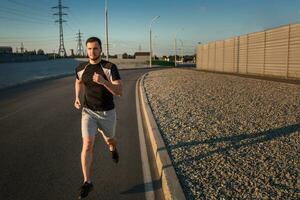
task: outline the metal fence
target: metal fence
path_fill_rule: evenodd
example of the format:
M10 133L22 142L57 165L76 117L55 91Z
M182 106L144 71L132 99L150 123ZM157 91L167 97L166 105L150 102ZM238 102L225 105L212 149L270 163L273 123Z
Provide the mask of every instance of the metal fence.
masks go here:
M0 52L0 63L18 62L27 62L34 61L47 60L49 59L48 56L44 55L25 55L19 54L21 55L15 54L1 54Z
M249 74L267 76L275 76L292 79L300 79L300 23L284 26L259 32L253 33L224 40L211 42L206 44L197 45L197 60L196 64L198 69L206 70L210 71L227 72L243 74Z

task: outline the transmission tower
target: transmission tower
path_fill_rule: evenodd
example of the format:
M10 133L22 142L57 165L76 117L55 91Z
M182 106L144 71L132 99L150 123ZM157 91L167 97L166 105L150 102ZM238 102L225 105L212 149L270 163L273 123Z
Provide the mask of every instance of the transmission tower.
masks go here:
M20 47L21 50L21 53L24 53L24 46L22 41L21 45L21 49Z
M77 35L76 39L77 37L77 50L76 54L79 56L84 56L84 51L82 43L82 34L79 29L79 32L75 35Z
M67 21L65 20L63 20L63 16L68 14L63 12L63 9L69 8L68 7L62 6L62 0L58 0L58 6L52 7L54 9L58 9L58 12L53 14L53 15L58 16L58 20L57 20L54 22L59 22L59 26L60 40L59 48L58 53L61 56L65 56L65 57L67 56L66 51L64 46L63 31L63 23Z

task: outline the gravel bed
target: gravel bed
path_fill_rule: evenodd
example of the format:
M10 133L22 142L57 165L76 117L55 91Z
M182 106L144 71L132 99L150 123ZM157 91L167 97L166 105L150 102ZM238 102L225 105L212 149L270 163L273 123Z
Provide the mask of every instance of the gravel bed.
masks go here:
M185 193L187 199L300 199L300 89L300 85L296 85L220 74L216 74L184 69L168 69L148 73L144 81L144 87L154 115L166 145L178 177Z

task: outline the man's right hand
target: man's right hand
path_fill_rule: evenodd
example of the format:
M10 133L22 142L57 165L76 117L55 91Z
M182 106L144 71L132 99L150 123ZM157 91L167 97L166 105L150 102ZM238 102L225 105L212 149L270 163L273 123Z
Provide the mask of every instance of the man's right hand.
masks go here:
M80 100L78 99L76 99L74 103L75 108L80 109L81 105Z

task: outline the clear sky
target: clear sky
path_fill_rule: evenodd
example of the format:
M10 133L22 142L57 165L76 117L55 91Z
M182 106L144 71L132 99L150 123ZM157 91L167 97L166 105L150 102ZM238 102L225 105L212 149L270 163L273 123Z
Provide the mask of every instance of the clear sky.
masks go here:
M152 25L154 53L160 55L169 55L174 54L174 42L175 34L178 41L178 48L182 49L184 54L193 54L198 42L206 43L210 41L224 39L232 37L292 23L300 22L300 0L127 0L108 0L110 54L118 54L126 52L130 54L140 50L149 52L149 27L151 19L156 16L161 16ZM59 44L59 33L58 24L54 22L58 17L53 15L57 10L50 8L57 5L59 0L0 0L0 46L12 46L14 50L21 46L22 41L26 50L42 49L46 52L58 51ZM67 22L63 24L65 47L69 55L71 48L76 52L77 47L76 34L80 30L83 34L84 40L91 36L98 36L104 41L104 10L105 0L62 0L63 5L70 7L63 11L69 15L63 17Z

